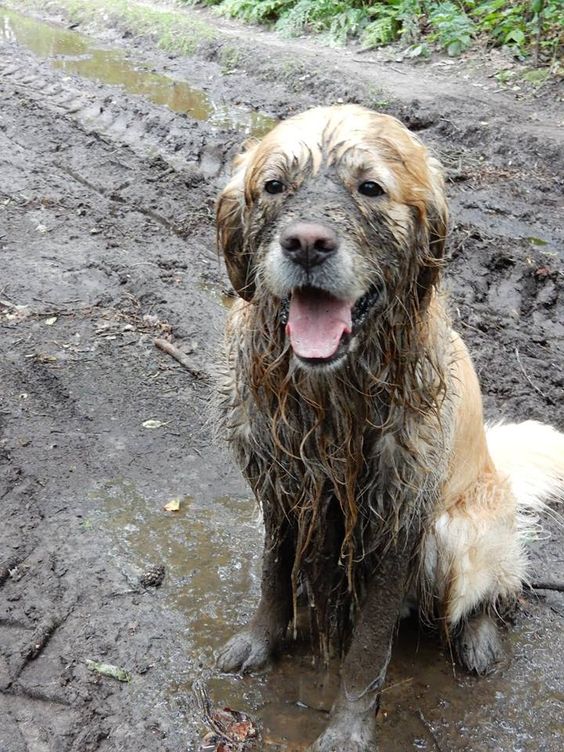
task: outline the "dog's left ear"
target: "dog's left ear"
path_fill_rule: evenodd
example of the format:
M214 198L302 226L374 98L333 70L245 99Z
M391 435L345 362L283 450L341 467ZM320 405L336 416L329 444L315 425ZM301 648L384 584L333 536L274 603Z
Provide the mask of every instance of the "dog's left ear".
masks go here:
M254 273L251 255L246 242L245 233L246 200L245 193L245 173L256 147L253 146L235 159L233 177L218 198L216 210L217 239L219 250L223 253L229 277L234 288L241 297L248 301L252 300L254 293Z
M418 238L423 250L421 261L421 266L417 280L417 285L420 303L426 298L429 291L438 283L443 265L448 221L448 208L444 188L444 182L441 165L436 159L430 157L428 161L429 173L429 191L425 214L420 223Z

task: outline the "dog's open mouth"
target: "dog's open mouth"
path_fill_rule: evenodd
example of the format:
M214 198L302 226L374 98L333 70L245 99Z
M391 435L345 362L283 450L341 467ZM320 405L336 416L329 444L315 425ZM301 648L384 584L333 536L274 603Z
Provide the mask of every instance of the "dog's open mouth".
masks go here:
M282 319L286 326L286 332L295 355L309 365L326 365L335 362L347 354L354 330L361 325L367 314L380 295L376 287L356 301L344 300L318 288L310 287L296 288L283 306Z

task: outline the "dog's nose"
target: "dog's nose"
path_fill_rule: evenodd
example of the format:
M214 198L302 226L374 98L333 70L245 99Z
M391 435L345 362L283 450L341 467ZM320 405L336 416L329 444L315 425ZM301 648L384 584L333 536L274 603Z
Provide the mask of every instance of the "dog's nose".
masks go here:
M281 233L280 241L284 254L291 260L305 268L309 268L320 264L337 251L339 243L336 233L331 229L321 224L310 222L298 222L290 225Z

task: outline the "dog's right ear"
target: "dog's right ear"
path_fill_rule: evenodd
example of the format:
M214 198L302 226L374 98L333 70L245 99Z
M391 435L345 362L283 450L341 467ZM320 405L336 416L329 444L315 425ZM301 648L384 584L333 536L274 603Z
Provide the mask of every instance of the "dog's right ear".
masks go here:
M245 233L246 212L247 208L245 193L245 174L258 144L254 144L243 153L237 156L234 161L234 175L219 197L216 208L217 241L219 249L223 254L231 283L238 294L247 301L251 301L254 295L255 288L252 256L246 242Z

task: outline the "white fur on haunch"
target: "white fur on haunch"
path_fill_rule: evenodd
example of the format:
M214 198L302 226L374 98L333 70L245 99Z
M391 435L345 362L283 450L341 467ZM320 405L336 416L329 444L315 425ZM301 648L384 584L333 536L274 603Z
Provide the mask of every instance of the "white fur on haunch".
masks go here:
M550 426L533 421L519 424L499 424L486 427L487 445L495 469L482 475L438 515L425 549L425 569L436 595L445 606L444 618L449 625L455 625L470 615L478 606L495 608L498 601L516 597L527 577L527 558L526 542L540 535L539 514L548 508L547 501L564 498L564 435Z

